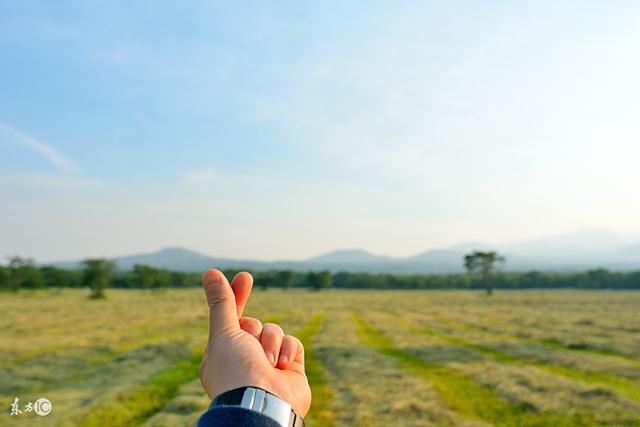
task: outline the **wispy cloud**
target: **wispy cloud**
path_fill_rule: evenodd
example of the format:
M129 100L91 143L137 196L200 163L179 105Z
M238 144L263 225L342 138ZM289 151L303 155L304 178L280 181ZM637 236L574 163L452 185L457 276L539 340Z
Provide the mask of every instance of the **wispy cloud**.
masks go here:
M127 189L96 178L88 177L78 174L70 175L66 175L54 173L36 173L22 172L8 169L0 168L0 179L4 182L12 184L10 187L20 192L23 192L28 189L36 189L45 192L50 192L58 196L64 193L73 194L78 197L84 197L88 194L98 194L102 196L106 194L119 195L127 194Z
M60 171L68 173L75 172L79 169L77 165L59 153L52 147L21 130L13 126L4 123L0 123L0 136L9 141L32 150L36 152L45 158Z

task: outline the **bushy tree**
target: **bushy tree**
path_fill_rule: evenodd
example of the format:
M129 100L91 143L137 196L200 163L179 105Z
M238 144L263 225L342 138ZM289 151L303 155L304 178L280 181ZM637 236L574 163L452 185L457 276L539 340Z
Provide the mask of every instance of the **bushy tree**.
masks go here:
M72 277L74 272L69 270L65 270L57 267L51 266L46 266L39 269L44 279L44 285L49 288L52 287L62 287L66 286L71 287L73 283Z
M464 256L464 265L470 275L475 274L480 274L486 290L487 295L492 295L495 269L496 264L504 262L505 258L494 251L475 251Z
M90 298L95 299L105 298L104 290L109 286L111 275L114 269L114 264L108 260L100 258L88 259L83 261L84 270L83 279L83 284L91 289Z
M44 286L42 273L35 267L33 258L24 258L16 255L8 258L8 267L9 273L8 281L11 289L15 292L19 291L22 288L36 289Z
M287 290L293 286L295 277L295 273L293 271L289 270L282 270L277 273L277 279L278 285Z
M200 281L198 275L183 272L171 271L169 274L169 280L172 287L176 287L181 288L198 285L200 284Z
M0 266L0 290L8 289L9 285L9 269L1 265Z
M315 290L325 289L330 287L332 283L332 274L328 271L322 271L320 272L311 272L307 273L307 284Z
M134 286L144 289L156 289L165 288L169 285L170 279L169 273L167 271L159 269L147 265L139 264L135 264L133 271L133 278Z

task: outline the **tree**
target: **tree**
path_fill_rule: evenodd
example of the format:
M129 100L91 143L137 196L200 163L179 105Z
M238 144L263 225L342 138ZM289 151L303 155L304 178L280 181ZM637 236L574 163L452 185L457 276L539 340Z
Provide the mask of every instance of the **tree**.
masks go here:
M169 273L166 271L142 264L135 264L133 271L133 282L135 286L144 289L158 289L167 287L169 283L170 279Z
M318 291L325 288L330 288L332 281L332 274L328 271L322 271L320 272L311 272L307 273L307 282L313 289Z
M39 269L44 279L44 283L47 288L70 286L72 272L53 266L45 266Z
M199 283L196 277L192 282L192 274L176 271L171 271L169 274L169 282L172 287L182 288L190 286L193 286L193 283Z
M8 258L9 282L11 289L15 292L19 291L21 287L36 288L43 286L43 282L42 275L38 269L34 266L34 260L31 258L24 258L16 255Z
M111 261L104 259L98 258L84 260L82 263L84 267L83 278L83 285L88 286L91 290L89 298L96 299L105 298L104 289L108 287L111 275L114 269L114 265Z
M254 283L258 285L262 291L266 291L268 288L273 286L274 279L274 275L273 271L267 271L254 274Z
M505 261L504 257L493 251L475 251L464 256L464 265L470 275L475 274L480 274L486 290L487 295L492 295L494 275L494 268L497 264Z
M149 266L141 264L135 264L132 273L133 279L132 281L135 287L144 289L148 289L152 287L153 277L155 269Z
M295 275L293 271L289 270L282 270L277 273L277 281L280 286L286 290L287 290L293 286L294 279Z
M20 272L21 288L26 289L35 289L44 288L45 284L42 272L32 264L21 268Z
M9 269L1 265L0 266L0 290L2 290L9 287L9 282L10 276Z

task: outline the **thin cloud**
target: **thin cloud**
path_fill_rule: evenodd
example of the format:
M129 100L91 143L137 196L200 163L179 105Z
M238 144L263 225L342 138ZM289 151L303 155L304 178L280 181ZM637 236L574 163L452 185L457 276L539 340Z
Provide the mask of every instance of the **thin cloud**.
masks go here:
M69 173L78 171L77 165L56 151L53 147L18 129L10 125L6 124L0 123L0 136L4 136L7 139L19 145L30 149L38 153L44 157L53 165L58 169L63 172Z
M21 191L26 188L35 189L46 191L49 190L54 191L58 196L62 191L83 195L88 193L95 194L111 193L115 195L123 195L127 193L127 189L102 180L83 176L78 174L72 175L37 173L28 173L7 169L0 168L0 181L11 183L13 188L17 188Z

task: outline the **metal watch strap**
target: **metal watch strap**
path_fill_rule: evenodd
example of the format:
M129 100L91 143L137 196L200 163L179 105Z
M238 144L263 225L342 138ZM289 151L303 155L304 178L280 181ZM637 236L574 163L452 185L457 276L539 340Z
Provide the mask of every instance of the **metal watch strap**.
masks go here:
M242 387L221 394L214 399L210 406L211 408L219 406L238 406L261 413L276 421L283 427L304 427L304 421L291 407L288 403L276 396L263 389L255 387Z

